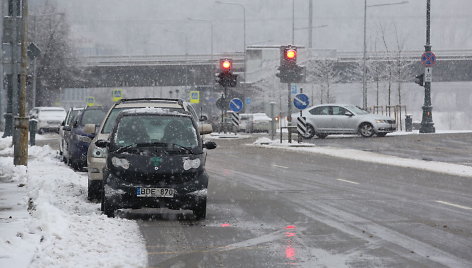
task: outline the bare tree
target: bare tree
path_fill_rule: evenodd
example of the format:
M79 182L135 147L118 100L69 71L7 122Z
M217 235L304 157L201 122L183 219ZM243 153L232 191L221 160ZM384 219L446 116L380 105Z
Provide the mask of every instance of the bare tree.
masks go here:
M75 62L69 40L69 25L67 24L65 14L59 11L54 2L47 0L32 11L30 16L29 39L37 45L41 50L41 54L37 60L37 105L48 106L59 100L60 91L66 84L70 84L74 77L77 71L73 66Z

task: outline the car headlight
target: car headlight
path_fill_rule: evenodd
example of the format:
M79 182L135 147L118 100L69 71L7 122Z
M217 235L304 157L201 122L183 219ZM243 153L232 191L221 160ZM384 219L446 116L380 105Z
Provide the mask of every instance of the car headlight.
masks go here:
M111 158L113 166L118 167L120 167L124 169L128 169L130 165L129 161L127 159L123 159L115 157Z
M184 170L188 170L192 168L196 169L196 168L200 167L201 162L199 158L194 159L184 158L183 159L183 166Z
M387 123L387 121L385 120L375 120L376 123Z
M106 148L95 147L93 150L92 155L92 157L99 158L106 158L108 152Z
M90 143L92 139L90 137L86 136L78 135L78 140L82 142Z

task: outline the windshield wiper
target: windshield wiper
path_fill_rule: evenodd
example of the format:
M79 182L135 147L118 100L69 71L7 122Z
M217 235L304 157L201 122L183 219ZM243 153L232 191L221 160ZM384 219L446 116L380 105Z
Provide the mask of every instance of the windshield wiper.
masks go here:
M116 153L120 153L128 149L133 148L146 147L157 146L166 147L169 145L180 149L184 149L187 152L191 154L194 154L191 148L186 147L179 144L172 143L156 142L153 142L149 143L137 143L139 144L134 143L120 148L115 151Z
M171 143L167 143L169 144L180 149L184 149L187 152L191 154L195 154L194 153L191 148L186 147L179 144Z

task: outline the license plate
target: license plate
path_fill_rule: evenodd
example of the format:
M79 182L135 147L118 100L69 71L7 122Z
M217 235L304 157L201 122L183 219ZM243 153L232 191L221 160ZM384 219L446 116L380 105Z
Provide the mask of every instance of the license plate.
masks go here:
M137 197L174 197L174 189L170 188L149 188L140 187L136 188L136 193Z

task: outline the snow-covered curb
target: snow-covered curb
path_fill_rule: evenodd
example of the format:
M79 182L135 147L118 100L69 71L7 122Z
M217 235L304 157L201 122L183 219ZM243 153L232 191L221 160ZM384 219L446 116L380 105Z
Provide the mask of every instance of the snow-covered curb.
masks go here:
M278 149L309 153L319 154L341 158L373 163L380 164L411 168L458 176L472 177L472 167L462 165L433 161L429 161L403 158L370 152L366 152L361 150L336 148L330 147L293 147L285 141L281 144L266 138L260 138L251 145L266 148Z
M56 152L48 146L40 147L34 146L29 148L30 159L27 167L13 165L13 158L9 156L0 158L0 191L1 195L0 206L5 209L0 210L0 267L147 267L147 256L144 240L135 221L123 219L111 219L101 214L98 204L86 201L87 185L87 178L86 174L75 173L56 158ZM6 147L0 154L4 155L9 153L10 148ZM8 139L0 139L1 148L5 148L4 144Z

